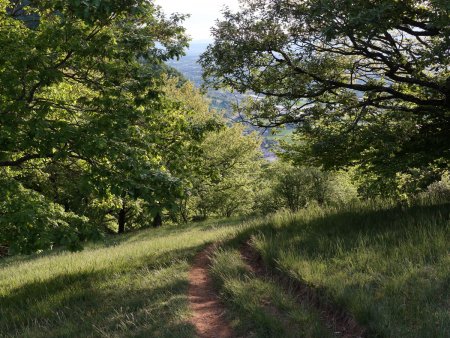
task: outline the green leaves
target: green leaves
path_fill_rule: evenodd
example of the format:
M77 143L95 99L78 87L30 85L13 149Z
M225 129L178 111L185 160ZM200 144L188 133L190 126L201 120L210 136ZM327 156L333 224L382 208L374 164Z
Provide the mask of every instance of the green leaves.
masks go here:
M450 92L447 88L449 58L448 51L450 47L448 5L441 1L321 1L253 1L243 1L239 12L224 11L224 18L213 30L215 41L201 58L205 79L211 86L231 88L241 92L257 94L257 98L251 98L240 109L253 124L266 127L274 127L291 124L296 126L299 134L298 143L287 149L296 161L335 169L356 164L381 176L393 178L399 172L405 172L411 167L427 169L441 163L441 171L448 170L450 154L449 137L449 112Z
M42 195L34 191L25 188L10 176L2 175L0 182L0 188L4 196L0 202L0 243L9 247L10 253L30 253L51 248L55 245L62 245L72 249L79 249L81 245L80 241L86 237L87 232L93 232L92 225L89 226L87 218L78 216L73 213L64 211L61 206L51 202Z
M12 250L27 253L48 248L54 244L76 248L84 238L96 236L94 231L109 226L117 198L127 195L164 208L172 206L181 189L178 177L173 174L165 162L168 157L166 147L170 145L172 154L178 153L179 143L171 144L170 140L180 135L185 138L190 133L179 113L161 93L163 82L160 69L164 60L180 55L187 41L178 15L167 19L151 2L140 0L115 1L111 0L30 1L26 8L19 4L10 7L10 1L0 0L0 88L0 170L7 170L8 199L2 200L0 242L6 242ZM37 23L32 25L27 21L31 16Z

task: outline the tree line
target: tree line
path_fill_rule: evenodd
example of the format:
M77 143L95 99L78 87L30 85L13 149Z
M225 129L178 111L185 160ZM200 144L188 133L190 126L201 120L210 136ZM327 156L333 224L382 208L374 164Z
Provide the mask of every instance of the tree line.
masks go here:
M423 191L447 196L450 189L448 176L449 154L449 9L446 1L335 1L243 0L238 13L225 10L224 17L213 30L215 41L201 57L205 80L209 86L253 93L243 105L235 108L253 125L265 127L295 126L294 137L281 142L277 152L279 160L271 164L262 158L260 136L239 124L232 124L211 107L200 91L167 65L165 61L182 56L188 42L182 23L185 17L178 14L167 16L152 1L142 0L55 0L0 0L0 252L29 253L61 246L77 250L88 240L97 239L107 232L120 233L136 228L203 219L207 217L268 213L283 209L297 210L312 204L344 204L356 199L386 196L407 200Z
M17 1L1 0L0 8L0 139L0 244L11 252L29 253L61 245L73 249L80 248L84 240L99 238L105 231L123 232L137 226L160 226L163 218L188 221L195 207L204 214L211 211L210 200L218 199L211 191L213 185L220 185L223 194L236 185L231 180L238 170L245 174L247 162L259 157L258 138L254 135L245 135L241 126L228 126L219 113L212 111L200 92L190 84L176 77L176 72L165 66L165 61L181 56L187 43L180 15L166 16L151 2L140 0L116 1ZM213 144L218 140L234 147L220 150ZM227 214L231 214L237 206L227 206Z

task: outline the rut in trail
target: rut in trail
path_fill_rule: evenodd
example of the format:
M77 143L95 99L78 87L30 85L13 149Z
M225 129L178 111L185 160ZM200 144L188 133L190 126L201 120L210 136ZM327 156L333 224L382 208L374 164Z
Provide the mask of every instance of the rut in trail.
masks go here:
M189 273L189 287L188 296L191 310L193 314L191 321L195 327L199 338L229 338L234 336L230 325L225 316L225 309L215 292L213 282L208 272L210 263L210 256L214 249L214 245L211 245L196 256L192 267Z
M189 273L189 285L188 296L191 310L193 314L191 321L195 327L199 338L231 338L235 336L231 327L225 315L225 309L223 305L220 301L215 291L213 282L208 272L210 265L210 257L214 250L214 245L210 245L196 256L193 264ZM351 315L338 309L328 302L324 302L314 289L300 281L294 280L279 273L273 272L266 268L257 252L251 247L249 243L245 243L240 249L241 255L251 270L257 277L267 279L274 280L284 289L289 293L294 294L298 302L306 302L317 309L321 313L321 317L328 327L333 330L336 336L346 338L365 337L365 331L354 319Z
M314 288L300 281L287 277L280 272L278 273L270 270L264 265L260 256L251 246L249 241L240 247L241 256L244 260L252 272L258 277L265 279L276 281L279 286L289 293L294 295L298 303L305 302L319 311L321 318L328 327L333 330L334 334L341 338L361 338L366 336L365 329L360 326L350 314L338 308L332 304L322 299Z

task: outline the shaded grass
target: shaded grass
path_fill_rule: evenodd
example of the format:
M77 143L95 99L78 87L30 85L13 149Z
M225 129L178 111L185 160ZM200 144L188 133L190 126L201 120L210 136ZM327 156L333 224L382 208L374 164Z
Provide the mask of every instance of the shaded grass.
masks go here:
M213 221L188 227L171 227L137 232L120 237L110 237L103 243L91 244L84 251L76 253L61 252L40 256L9 258L0 262L0 336L9 337L147 337L195 337L195 331L190 323L187 296L189 262L193 256L208 243L235 235L244 225L237 225L238 221L222 224Z
M105 239L103 243L89 244L85 250L77 253L55 252L43 255L7 258L0 261L0 337L195 337L195 331L191 324L187 298L188 272L193 256L212 241L224 241L224 247L213 256L212 274L230 311L234 326L238 333L246 337L326 337L331 334L321 321L315 309L295 303L292 295L282 290L274 281L258 278L248 270L236 247L252 235L252 245L262 256L266 264L308 284L333 303L351 312L359 322L369 330L368 335L374 337L450 337L450 205L421 205L402 209L391 202L370 202L338 208L312 208L296 213L280 213L263 219L246 222L236 219L229 221L214 220L194 225L153 229Z
M241 336L252 337L331 337L332 335L320 320L319 315L314 308L309 307L305 304L300 305L296 303L292 294L284 292L273 280L257 278L248 268L242 259L238 250L232 246L226 246L214 254L212 261L211 273L221 293L221 297L230 309L230 318L237 334Z
M406 208L401 208L388 202L349 205L345 208L314 208L294 214L290 213L278 214L266 220L266 227L253 238L253 244L267 264L318 289L324 297L328 297L337 305L350 311L358 321L369 329L369 336L392 337L450 337L450 205L424 205Z

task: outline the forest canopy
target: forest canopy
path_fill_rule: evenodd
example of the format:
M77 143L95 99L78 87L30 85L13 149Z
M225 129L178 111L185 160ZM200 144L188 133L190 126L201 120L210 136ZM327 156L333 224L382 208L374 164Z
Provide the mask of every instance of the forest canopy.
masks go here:
M80 248L83 241L97 238L107 231L118 231L151 225L160 226L163 213L174 221L187 220L195 215L199 202L194 202L201 185L213 178L215 184L236 175L233 170L212 162L217 147L208 150L203 142L214 138L215 133L234 134L236 141L249 155L243 162L239 159L243 152L224 149L221 154L244 164L259 156L259 142L253 137L244 135L243 129L238 127L226 131L228 127L219 115L212 111L200 92L165 65L165 61L182 56L188 42L182 23L184 16L175 14L168 17L152 2L144 0L110 1L20 1L0 0L0 179L0 246L12 252L29 253L61 245L74 249ZM230 179L223 191L231 201L234 191L249 184L249 180L235 184ZM209 205L207 213L216 211L217 205Z
M205 71L205 79L212 85L256 94L257 98L251 98L239 108L246 119L258 126L273 126L294 125L298 131L295 141L284 145L284 155L301 163L336 169L356 165L363 171L386 179L412 170L419 170L427 185L448 169L450 154L449 139L450 131L450 5L448 1L403 1L381 0L372 1L324 0L295 1L291 0L243 0L239 12L225 11L223 20L218 21L213 31L215 41L202 56L201 63Z

